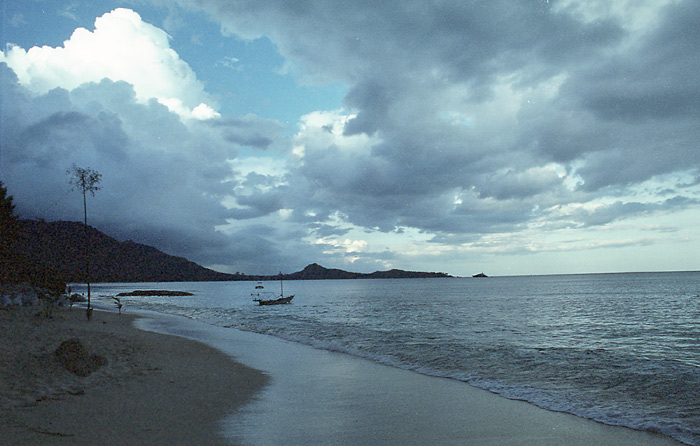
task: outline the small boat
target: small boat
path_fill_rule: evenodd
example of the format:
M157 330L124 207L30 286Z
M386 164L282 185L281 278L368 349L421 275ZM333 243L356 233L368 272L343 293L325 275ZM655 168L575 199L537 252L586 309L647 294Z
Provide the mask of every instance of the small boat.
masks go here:
M471 277L478 278L483 278L488 277L487 275L482 272L481 273L475 274Z
M278 299L254 299L254 301L258 302L259 305L270 305L289 304L294 297L294 295L289 295L291 296L276 298Z
M283 285L282 274L280 271L280 280L281 292L278 298L273 292L258 291L250 294L255 298L252 300L256 302L260 305L269 305L290 304L295 295L286 296L285 298L283 291ZM259 283L254 287L258 290L264 289L263 285Z

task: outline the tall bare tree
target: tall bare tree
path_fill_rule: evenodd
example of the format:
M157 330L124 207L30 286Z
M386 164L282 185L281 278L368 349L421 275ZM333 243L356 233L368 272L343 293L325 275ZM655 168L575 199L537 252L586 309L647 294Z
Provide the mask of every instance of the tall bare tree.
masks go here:
M98 185L100 183L102 175L98 172L89 168L81 168L74 163L71 168L68 168L66 172L70 177L69 183L73 186L73 190L77 190L83 193L84 214L85 272L85 278L87 286L87 291L88 297L86 314L89 321L92 314L90 280L90 244L87 220L87 202L86 197L89 192L93 197L96 191L101 189Z

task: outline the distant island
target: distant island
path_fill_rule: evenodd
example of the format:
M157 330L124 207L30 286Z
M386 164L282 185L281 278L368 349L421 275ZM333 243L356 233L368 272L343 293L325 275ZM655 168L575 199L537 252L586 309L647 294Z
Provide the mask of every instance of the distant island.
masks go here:
M92 227L88 227L92 248L90 264L92 282L151 282L204 281L252 281L279 280L279 275L228 274L206 268L182 257L171 256L153 247L128 240L121 242ZM56 272L66 283L76 283L85 281L83 245L84 227L82 223L62 221L51 222L31 220L20 220L20 232L15 248L22 257L34 264ZM395 269L370 273L358 273L326 268L313 262L300 271L282 276L284 280L372 279L419 278L446 278L451 276L445 273L406 271Z
M349 272L338 269L331 269L325 268L320 265L313 263L304 268L303 270L295 273L282 275L284 280L317 280L340 279L388 279L411 278L442 278L453 277L445 273L437 272L425 272L407 271L396 269L385 271L378 271L371 273L359 273ZM269 279L273 279L278 278L278 276L268 276Z

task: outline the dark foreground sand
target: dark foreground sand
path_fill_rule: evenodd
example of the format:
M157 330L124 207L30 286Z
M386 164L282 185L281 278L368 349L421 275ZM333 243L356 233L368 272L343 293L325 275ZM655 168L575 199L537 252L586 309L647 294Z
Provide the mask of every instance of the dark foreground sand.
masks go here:
M220 434L220 420L251 399L268 381L264 374L235 362L228 356L203 344L177 337L139 330L133 327L133 316L95 311L92 321L86 322L84 309L57 309L51 319L36 316L37 307L0 309L0 445L206 445L229 444ZM66 370L54 355L54 351L61 342L70 338L78 338L89 351L107 358L109 363L87 377L80 377Z

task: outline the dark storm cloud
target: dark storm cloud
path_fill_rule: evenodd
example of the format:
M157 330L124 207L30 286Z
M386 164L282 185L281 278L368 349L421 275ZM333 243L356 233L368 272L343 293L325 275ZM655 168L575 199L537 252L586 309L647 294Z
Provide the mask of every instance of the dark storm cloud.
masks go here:
M338 228L337 226L321 224L315 223L309 224L309 226L317 236L321 238L333 236L342 236L348 234L348 229Z
M368 1L342 2L326 0L272 1L178 0L180 5L205 10L228 33L247 38L268 37L288 62L282 69L305 83L339 83L347 87L343 111L301 120L296 136L285 140L280 123L253 115L187 123L156 101L137 103L132 86L119 81L84 85L72 91L56 90L35 98L25 95L13 76L2 76L4 103L12 105L4 118L2 166L8 187L14 186L28 216L41 215L69 196L73 204L54 213L64 219L79 214L76 198L65 193L64 169L73 162L103 171L106 187L92 203L95 215L126 238L159 242L158 246L209 264L231 265L226 253L236 260L236 271L255 272L276 262L325 259L324 247L312 245L310 239L345 235L351 223L364 230L399 234L410 229L442 244L479 243L480 234L515 233L537 226L551 230L594 227L637 217L678 211L697 205L697 180L700 176L700 51L700 3L694 0L627 2L624 10L617 2L555 1ZM230 167L240 150L278 155L295 150L281 172L256 166ZM365 255L358 265L393 257L389 251ZM43 189L57 192L43 196L29 186L31 175ZM272 224L282 215L293 229ZM225 235L213 229L228 225ZM531 252L530 246L509 251Z
M28 97L19 86L14 73L3 64L2 87L4 108L0 157L3 181L16 200L18 213L25 218L37 218L75 220L82 216L82 201L76 192L71 192L65 170L73 164L95 169L102 174L102 189L88 200L89 222L120 240L130 239L155 246L165 251L208 264L230 250L232 240L215 230L216 226L225 224L233 215L221 202L236 187L229 177L233 174L225 161L235 156L239 146L228 142L237 132L229 127L212 127L205 122L193 121L186 125L179 117L157 102L138 103L130 84L105 80L97 84L85 84L70 92L60 89L35 97ZM256 125L255 119L249 118L241 133L264 135L270 125ZM267 137L271 140L277 136L271 132Z
M607 224L614 221L646 214L659 211L671 211L688 207L690 205L696 205L700 202L695 199L691 199L683 197L674 197L658 203L626 202L628 203L617 202L591 210L582 210L572 216L577 223L586 226L599 226Z
M230 210L231 217L239 220L250 219L265 216L279 210L283 207L281 195L276 192L269 193L263 192L258 192L254 196L244 195L240 195L236 196L237 204L243 207Z
M696 43L700 40L700 6L698 2L687 1L668 6L661 14L659 26L640 39L631 50L613 58L601 59L598 65L593 60L589 67L580 71L580 78L573 78L571 88L576 90L584 105L605 120L646 121L660 120L665 121L692 117L696 119L700 114L700 79L698 75L700 64Z
M252 147L258 149L266 149L270 147L275 140L268 135L275 135L285 130L278 122L252 115L248 115L244 117L236 119L220 119L207 121L208 125L223 130L225 139L240 146Z
M315 192L295 209L312 208L319 217L338 209L354 224L390 231L408 223L426 231L464 232L483 231L489 228L514 229L539 215L541 206L570 203L578 199L592 200L610 193L610 186L627 189L659 175L698 168L699 53L700 5L693 1L672 2L650 13L658 16L644 30L633 27L631 13L601 15L586 21L578 13L588 5L556 2L332 2L326 1L276 2L200 0L197 4L216 15L228 31L250 38L267 35L308 79L340 81L350 85L344 104L357 115L345 124L344 135L371 134L379 139L369 151L351 152L334 145L307 147L303 165L293 173L301 179L290 180L292 190ZM449 195L469 194L498 203L454 210ZM465 125L450 125L444 112L463 112ZM545 167L552 162L560 163L561 175Z

